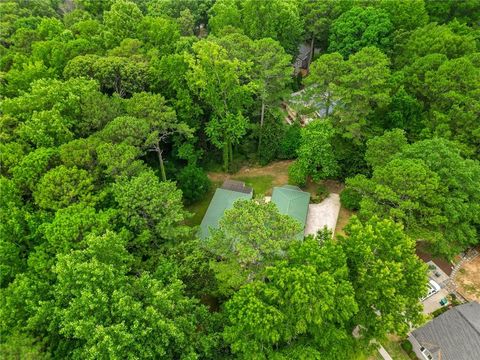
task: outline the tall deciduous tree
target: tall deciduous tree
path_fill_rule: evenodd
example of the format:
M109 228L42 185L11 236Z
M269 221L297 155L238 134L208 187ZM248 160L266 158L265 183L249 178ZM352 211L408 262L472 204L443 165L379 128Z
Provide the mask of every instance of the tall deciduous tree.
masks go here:
M342 76L347 72L348 67L347 63L343 60L342 55L338 53L334 53L330 54L325 54L319 57L316 61L311 64L309 74L305 79L305 95L308 101L313 100L316 107L321 106L322 109L325 109L325 116L328 117L331 113L334 103L335 96L333 92L333 85L336 84L338 85Z
M207 126L206 132L212 142L216 147L223 148L224 158L224 169L228 170L232 154L232 145L240 139L246 132L247 121L241 113L246 104L250 102L251 87L247 81L243 78L246 74L247 64L241 62L237 59L230 59L225 49L216 43L207 40L203 40L193 45L195 56L189 59L190 70L187 74L189 85L209 107L213 114L211 119Z
M301 130L301 139L300 146L297 151L298 159L291 166L289 173L291 176L290 180L299 185L304 185L308 176L312 176L313 180L317 181L335 176L338 171L338 166L333 149L331 144L334 131L329 121L324 119L317 119Z
M366 47L350 57L347 62L347 71L340 77L338 86L334 83L331 88L338 103L333 112L333 117L335 121L335 125L341 128L344 136L358 141L367 136L371 128L368 119L377 109L385 108L390 102L390 81L389 59L381 51L374 47Z
M162 95L145 93L136 93L131 99L127 100L126 108L128 113L148 125L148 133L142 146L151 151L155 151L158 157L162 179L163 181L167 181L163 157L164 147L164 143L174 135L180 135L188 138L192 136L192 130L184 123L178 122L174 110L166 105L165 100Z
M112 33L118 43L125 38L135 38L138 26L143 16L141 11L135 3L127 0L115 0L109 10L104 13L104 21L106 26Z
M74 203L81 202L92 205L96 203L97 197L94 192L95 186L92 178L89 173L85 170L74 167L71 168L61 165L47 172L39 181L33 193L36 203L40 208L52 210L57 210L68 206Z
M226 211L219 223L218 229L212 229L211 235L207 242L207 248L218 257L218 261L212 261L211 265L215 272L220 285L220 291L227 294L237 289L242 285L255 279L262 277L264 268L274 260L283 257L286 249L300 231L300 224L289 216L280 214L274 203L259 203L251 201L237 201L231 209ZM242 221L238 221L241 217Z
M373 46L383 50L388 50L391 45L391 33L393 29L388 13L381 9L370 7L362 8L358 7L354 7L349 10L338 17L331 25L329 41L329 52L340 52L345 58L365 47Z
M172 182L160 182L155 174L151 171L146 171L135 177L124 180L114 185L113 191L121 221L135 234L135 240L128 245L139 258L151 259L155 262L159 261L158 252L161 244L178 239L190 233L190 228L182 224L189 214L183 209L182 194Z
M173 358L178 357L198 357L197 331L201 328L200 320L206 316L206 310L195 301L184 296L181 282L172 278L156 278L146 273L138 277L129 276L132 263L132 259L125 247L125 241L121 236L112 232L107 232L100 236L89 235L86 240L87 248L58 256L58 262L54 269L58 279L54 292L53 315L54 320L61 328L60 351L68 349L66 342L78 341L79 345L67 352L64 357L83 357L87 353L89 358L151 357Z
M403 224L407 233L415 239L428 241L435 252L449 258L468 247L478 243L479 205L480 191L476 185L480 180L480 165L476 161L463 159L455 144L443 139L433 139L418 142L411 145L404 146L384 164L374 160L378 166L374 168L373 176L369 179L361 175L347 180L347 185L362 194L360 216L367 219L375 215L382 217L390 217ZM369 144L375 146L391 136L388 132L384 137ZM374 148L366 152L372 155L377 152Z
M337 18L353 4L349 1L343 1L327 0L323 1L311 0L303 0L301 3L301 15L304 19L306 36L307 40L310 40L310 53L308 63L310 64L315 54L315 45L319 45L324 50L326 50L328 46L328 36L332 22Z
M344 251L349 272L349 278L355 290L355 300L358 305L358 312L353 319L352 323L359 326L361 336L368 341L373 338L380 339L390 333L395 333L403 336L414 326L421 324L423 320L422 307L419 299L425 295L427 282L426 265L415 255L415 241L404 234L401 226L390 220L379 220L375 217L364 223L353 217L346 229L347 237L340 237L340 244Z
M226 310L229 321L223 336L230 345L233 352L244 358L262 359L267 358L316 358L343 359L351 353L353 341L349 321L358 310L352 285L349 281L345 255L341 247L327 236L327 240L320 243L319 239L308 238L303 242L295 242L291 244L287 257L266 268L264 281L255 281L241 288L226 304Z
M295 54L302 35L303 22L300 14L298 2L290 0L266 0L261 2L254 0L245 0L242 5L241 11L242 17L242 28L247 36L253 39L270 38L278 40L285 50L290 54Z
M279 42L267 38L258 40L254 42L254 48L253 61L254 65L253 72L253 77L256 81L257 89L261 103L260 120L260 125L262 129L264 124L265 111L267 107L278 105L278 103L286 93L292 75L291 56L286 54ZM260 133L259 148L261 147L261 135Z

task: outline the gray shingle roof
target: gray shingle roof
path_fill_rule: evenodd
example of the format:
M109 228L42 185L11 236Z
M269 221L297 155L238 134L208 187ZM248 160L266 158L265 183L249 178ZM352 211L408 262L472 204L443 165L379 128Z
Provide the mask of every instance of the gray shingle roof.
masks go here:
M449 360L480 360L480 304L476 302L471 302L456 307L447 311L420 328L413 331L412 334L418 342L432 353L434 359Z

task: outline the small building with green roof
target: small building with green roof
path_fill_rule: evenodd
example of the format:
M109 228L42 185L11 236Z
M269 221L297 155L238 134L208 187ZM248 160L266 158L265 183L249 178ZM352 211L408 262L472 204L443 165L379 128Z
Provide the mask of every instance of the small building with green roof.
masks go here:
M240 200L251 200L253 195L253 190L240 182L228 180L219 188L217 188L203 219L200 225L199 235L200 239L206 239L210 234L210 228L217 228L219 224L219 221L222 217L225 211L232 208L235 201Z
M295 219L301 224L302 230L297 236L298 239L303 239L305 226L307 217L310 199L310 193L302 191L300 188L290 185L285 185L281 187L274 187L272 194L271 201L275 203L280 213L283 214L288 215Z

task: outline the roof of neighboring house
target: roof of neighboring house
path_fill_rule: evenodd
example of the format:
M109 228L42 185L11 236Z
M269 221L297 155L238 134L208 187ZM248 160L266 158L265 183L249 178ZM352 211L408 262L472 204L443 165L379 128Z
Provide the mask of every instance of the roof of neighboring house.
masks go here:
M280 213L288 215L300 222L302 229L301 233L297 234L299 239L303 239L306 220L308 212L308 207L310 199L310 194L301 190L297 186L285 185L281 187L274 187L272 194L271 201L275 203Z
M230 190L222 188L217 188L215 193L211 201L202 221L200 226L199 237L203 239L207 238L210 234L210 228L217 228L219 221L222 217L225 211L233 207L234 202L240 199L247 200L252 199L253 192L251 191L248 193Z
M476 302L469 303L457 306L447 311L420 328L413 331L412 336L418 341L420 345L428 349L435 360L475 360L480 359L480 304Z

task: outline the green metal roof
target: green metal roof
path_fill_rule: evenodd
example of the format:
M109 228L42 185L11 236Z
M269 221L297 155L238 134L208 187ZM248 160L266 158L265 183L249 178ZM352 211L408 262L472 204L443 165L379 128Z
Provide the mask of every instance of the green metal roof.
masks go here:
M301 233L298 234L298 238L303 240L304 234L304 230L306 222L310 197L310 193L302 191L302 190L295 186L287 185L280 187L274 187L271 199L272 202L275 203L280 213L288 215L300 222L302 229Z
M219 221L223 215L225 211L233 207L234 202L240 199L244 200L248 200L252 198L252 193L247 194L235 191L217 188L215 193L211 201L203 219L200 226L199 236L202 240L208 237L210 233L209 228L217 228Z

